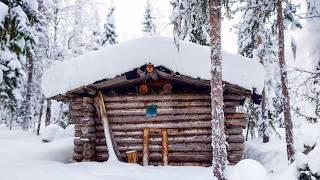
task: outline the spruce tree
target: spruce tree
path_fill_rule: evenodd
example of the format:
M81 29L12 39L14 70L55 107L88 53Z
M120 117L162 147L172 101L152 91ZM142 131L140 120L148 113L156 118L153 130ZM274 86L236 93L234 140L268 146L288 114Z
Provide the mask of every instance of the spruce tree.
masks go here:
M150 2L150 0L147 0L147 3L145 9L144 18L142 23L143 27L143 30L142 31L147 35L155 35L156 33L156 26L154 22L154 19L156 18L153 17L152 10Z
M200 0L172 0L171 3L173 9L172 13L170 17L171 22L174 26L174 39L177 46L179 46L179 40L187 40L191 42L203 45L209 45L210 41L209 30L210 30L208 14L208 2Z
M112 5L109 9L109 11L107 15L107 21L105 25L104 26L104 32L102 40L102 46L107 46L112 45L117 43L117 40L118 36L115 30L115 14L114 16L115 8L113 4Z
M34 32L32 28L32 24L36 21L37 7L37 3L35 0L26 2L21 0L16 0L14 1L2 1L8 8L8 12L3 23L3 27L1 28L0 39L1 43L0 64L3 73L3 80L0 84L0 101L4 108L9 109L12 115L15 116L17 112L18 108L17 102L21 100L21 93L20 89L23 84L23 77L25 73L25 68L27 64L27 60L33 56L33 50L35 42L35 37Z

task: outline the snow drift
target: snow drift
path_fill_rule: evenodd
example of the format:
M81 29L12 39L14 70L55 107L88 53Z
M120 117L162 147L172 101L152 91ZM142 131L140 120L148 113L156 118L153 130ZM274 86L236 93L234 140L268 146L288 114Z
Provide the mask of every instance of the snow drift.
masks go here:
M173 42L173 39L166 37L144 37L121 43L92 52L72 59L58 64L45 72L42 81L42 86L44 94L47 98L57 95L66 93L66 92L82 86L91 84L99 80L112 78L123 73L130 71L147 63L152 63L156 66L164 66L174 71L194 78L211 79L210 68L211 68L210 59L210 47L203 46L183 41L180 44L180 50L178 51ZM249 90L256 88L258 92L262 92L264 80L264 71L263 66L259 63L245 58L241 56L223 52L223 71L222 75L224 81L243 87Z

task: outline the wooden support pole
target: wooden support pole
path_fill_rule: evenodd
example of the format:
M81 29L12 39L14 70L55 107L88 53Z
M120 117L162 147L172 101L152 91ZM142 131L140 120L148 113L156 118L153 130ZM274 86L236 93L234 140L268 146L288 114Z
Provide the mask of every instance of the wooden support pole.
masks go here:
M168 132L166 128L164 131L163 129L161 133L162 137L162 155L163 165L166 166L168 165Z
M149 164L149 158L150 154L149 145L149 130L148 128L144 128L143 143L143 165L146 166Z
M137 151L135 150L131 151L127 151L126 153L127 157L127 161L128 163L132 163L137 164L138 162L138 158Z

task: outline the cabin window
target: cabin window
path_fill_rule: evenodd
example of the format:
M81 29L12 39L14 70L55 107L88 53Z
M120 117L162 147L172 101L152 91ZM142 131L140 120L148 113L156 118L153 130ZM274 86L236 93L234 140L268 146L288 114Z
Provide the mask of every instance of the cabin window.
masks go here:
M156 117L157 115L158 106L153 104L152 105L148 105L146 108L146 116L149 117Z

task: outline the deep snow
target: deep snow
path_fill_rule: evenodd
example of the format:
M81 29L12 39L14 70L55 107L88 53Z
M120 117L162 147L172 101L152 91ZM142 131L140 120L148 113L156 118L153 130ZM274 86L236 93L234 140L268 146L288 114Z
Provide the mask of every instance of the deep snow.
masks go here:
M180 41L180 50L178 51L173 42L173 39L168 37L144 37L113 45L60 63L49 69L43 74L42 85L43 92L46 97L51 97L59 94L63 94L70 90L86 85L91 84L102 79L111 78L139 67L147 63L152 63L156 66L162 65L176 72L196 78L211 80L210 67L210 47L202 46L188 42ZM264 68L260 63L243 57L239 55L223 52L223 60L222 65L223 70L222 75L224 81L241 86L249 90L256 88L258 92L262 92L264 81Z
M63 137L57 133L53 141L48 143L42 143L42 136L37 136L30 132L22 132L21 129L9 131L7 127L0 126L0 180L68 180L72 179L81 180L152 180L193 180L197 179L206 180L213 180L212 169L203 167L175 167L169 166L163 167L143 166L131 164L115 162L98 163L94 162L71 163L73 147L73 140L67 135ZM226 172L230 180L270 180L268 179L277 180L294 180L296 176L295 173L295 167L285 168L281 172L275 173L270 173L269 168L265 169L259 162L252 160L244 160L235 166L229 166ZM262 154L259 142L252 142L259 148L254 148L253 146L249 146L252 157L251 158L259 161L268 154L272 153L272 151L281 152L273 158L280 158L279 163L283 159L282 155L284 150L278 141L272 145L273 149L268 149ZM267 162L261 161L265 167L270 167ZM253 151L260 151L260 156L254 156L259 153Z

